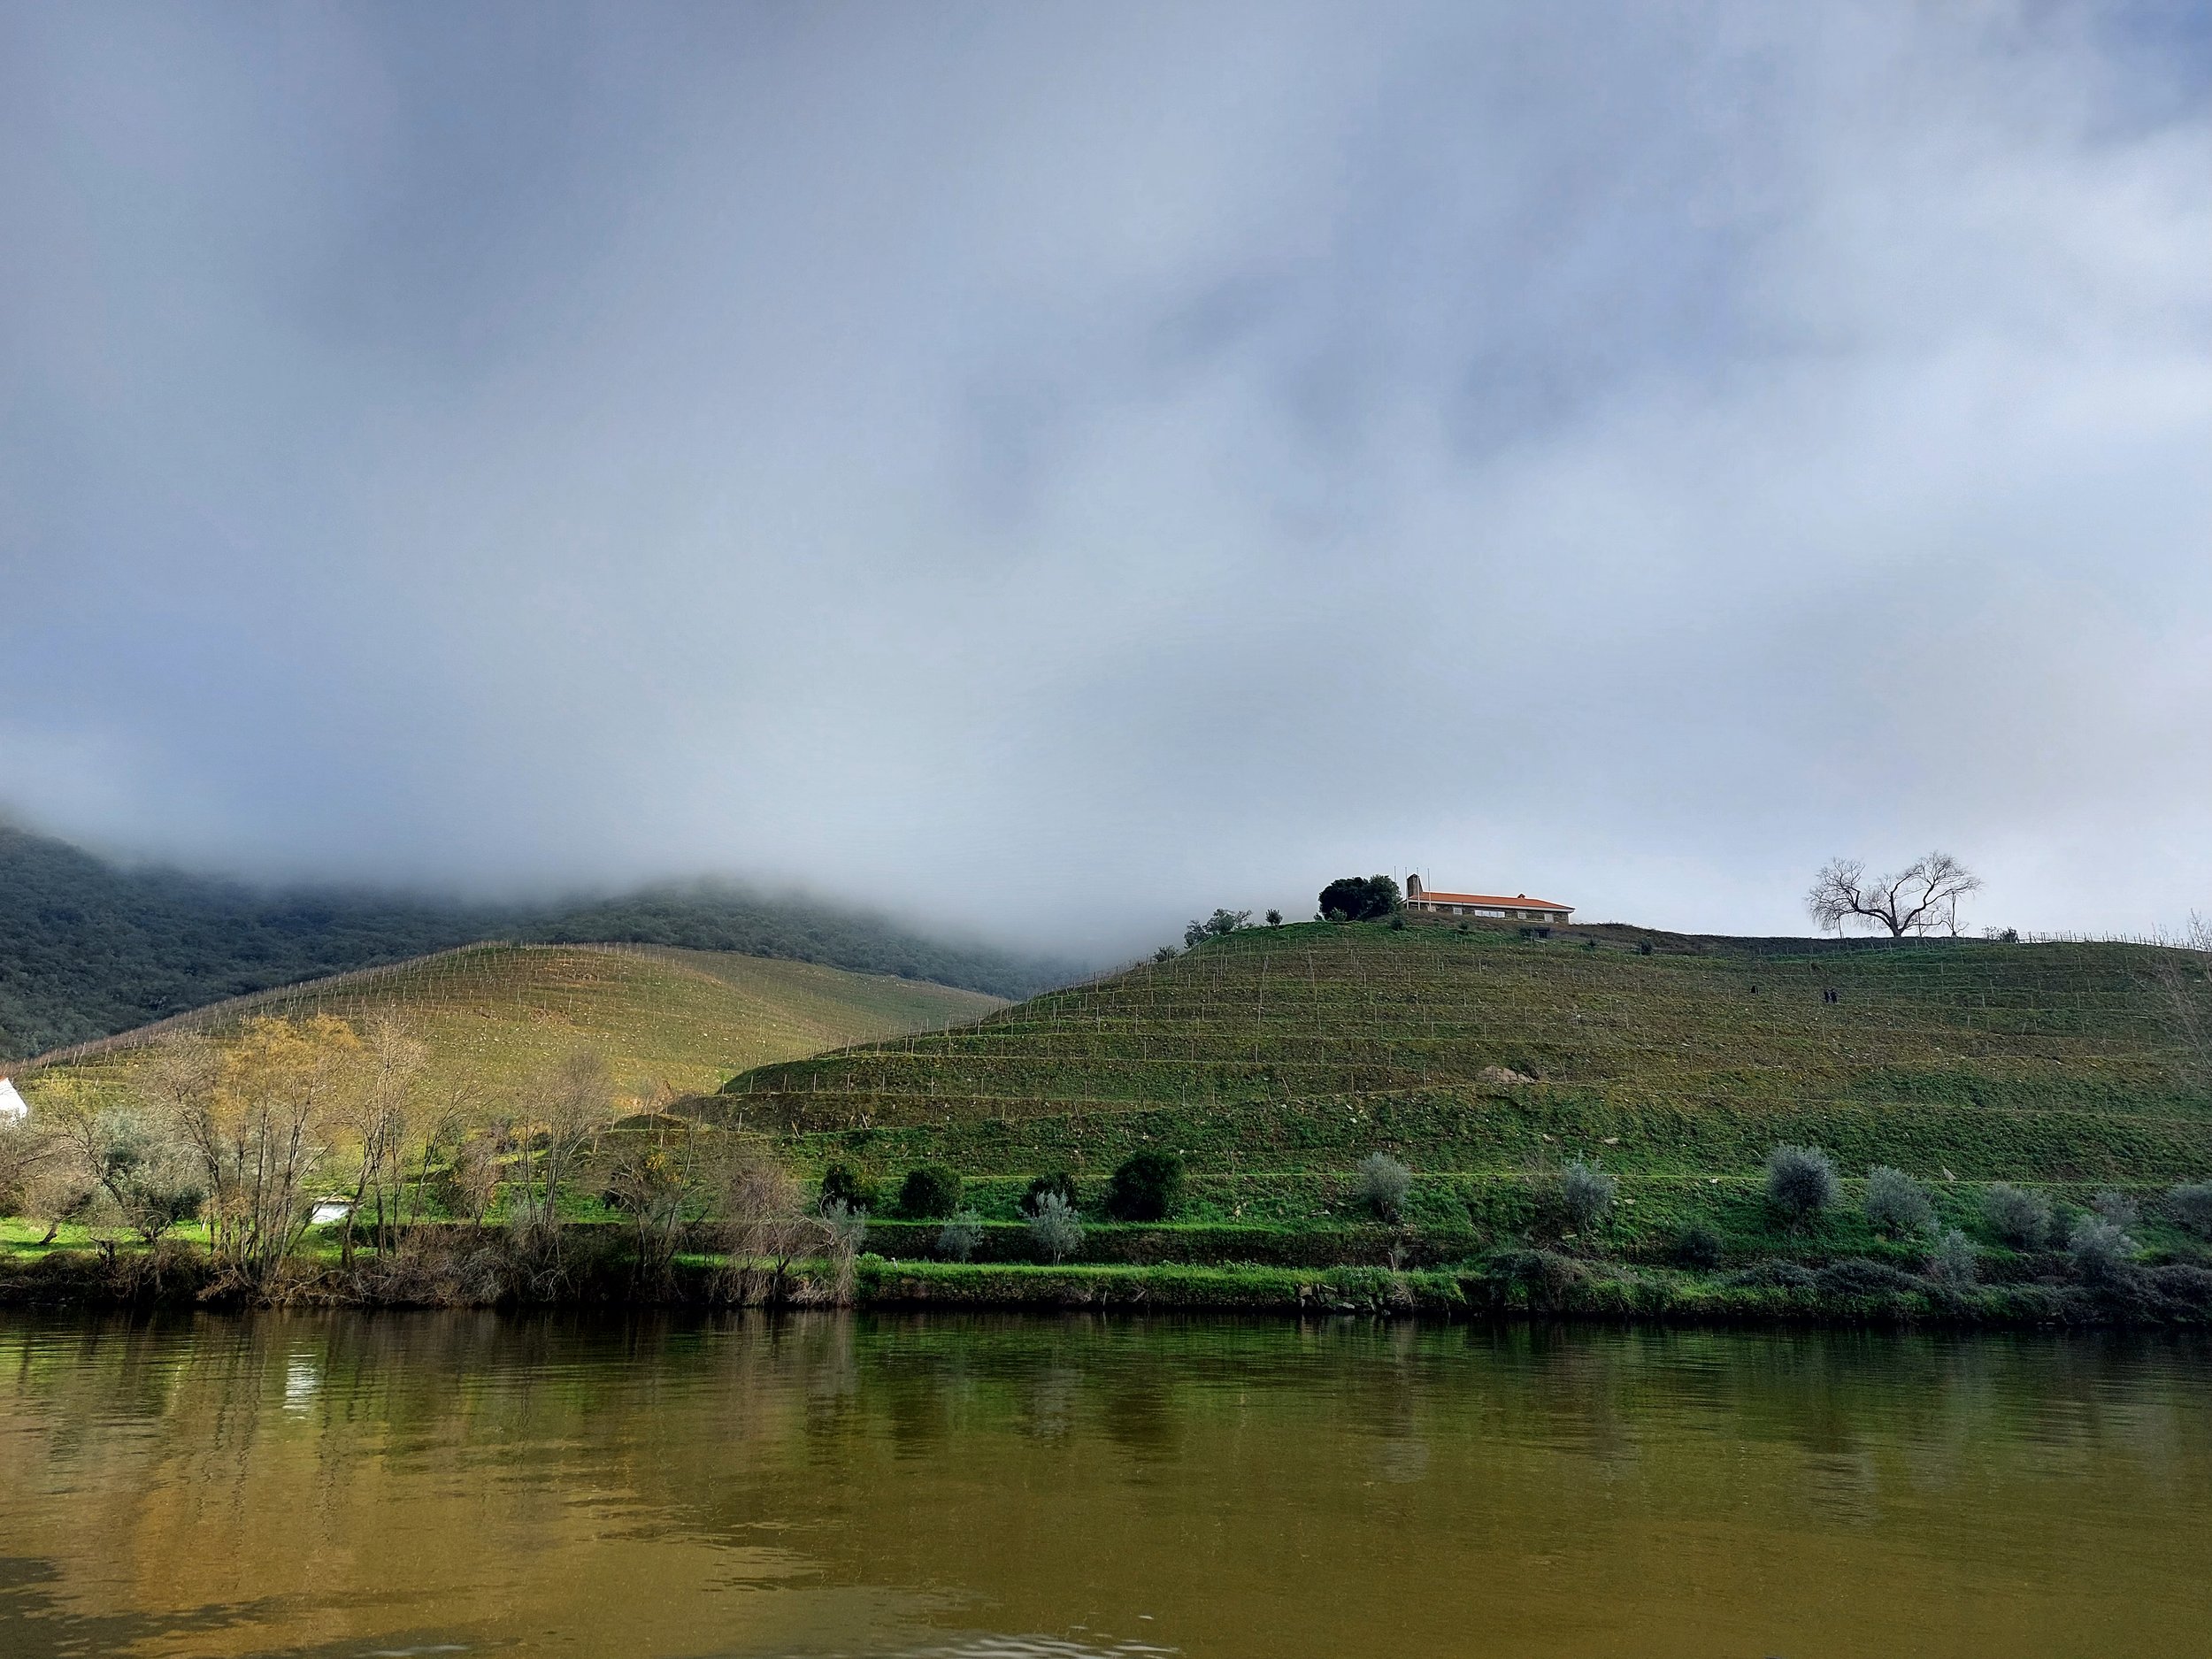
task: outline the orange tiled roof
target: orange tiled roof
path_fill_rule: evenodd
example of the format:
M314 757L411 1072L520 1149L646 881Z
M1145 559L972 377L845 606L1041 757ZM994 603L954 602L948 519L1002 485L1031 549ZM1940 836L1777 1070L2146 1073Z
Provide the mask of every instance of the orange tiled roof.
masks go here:
M1435 902L1502 908L1539 909L1569 911L1574 907L1541 899L1532 899L1525 895L1509 897L1462 894L1432 890L1424 887L1416 902Z

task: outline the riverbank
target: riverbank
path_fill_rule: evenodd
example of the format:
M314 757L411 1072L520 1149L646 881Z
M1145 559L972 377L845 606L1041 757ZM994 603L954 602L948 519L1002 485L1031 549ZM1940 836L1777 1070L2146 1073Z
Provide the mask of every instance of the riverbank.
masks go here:
M2212 1327L2212 1267L2182 1261L2129 1266L2091 1283L2040 1263L2020 1263L2008 1279L1949 1287L1884 1262L1857 1256L1816 1263L1776 1259L1714 1272L1638 1264L1537 1248L1503 1248L1452 1264L1415 1267L1189 1263L1044 1264L916 1261L868 1252L850 1260L751 1263L741 1273L727 1258L699 1252L646 1262L612 1229L578 1229L557 1255L521 1259L495 1229L424 1232L386 1258L365 1253L345 1265L332 1253L303 1258L287 1282L258 1294L219 1280L204 1252L173 1243L156 1252L57 1250L0 1253L0 1306L57 1309L250 1305L259 1302L350 1307L651 1307L772 1305L1026 1311L1169 1310L1302 1317L1343 1315L1460 1319L1565 1317L1687 1324L1983 1327Z

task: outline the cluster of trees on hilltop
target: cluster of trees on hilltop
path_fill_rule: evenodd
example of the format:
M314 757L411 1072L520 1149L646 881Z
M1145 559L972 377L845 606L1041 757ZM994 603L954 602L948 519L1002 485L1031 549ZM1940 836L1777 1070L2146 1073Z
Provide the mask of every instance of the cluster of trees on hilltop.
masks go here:
M120 869L63 841L0 825L0 1060L113 1033L226 998L493 938L545 942L637 942L741 952L931 981L1016 998L1075 978L1074 965L925 937L883 918L718 883L662 887L610 899L558 905L480 905L360 891L267 891L167 870Z

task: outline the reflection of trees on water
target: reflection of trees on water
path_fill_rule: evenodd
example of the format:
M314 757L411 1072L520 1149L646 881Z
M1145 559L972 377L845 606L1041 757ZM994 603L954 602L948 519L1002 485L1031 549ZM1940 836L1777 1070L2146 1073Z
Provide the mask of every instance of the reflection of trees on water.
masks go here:
M1081 1383L1081 1371L1056 1359L1048 1362L1035 1373L1030 1390L1025 1432L1041 1440L1057 1440L1070 1432L1073 1425L1075 1407Z
M0 1477L58 1581L25 1568L22 1594L51 1601L93 1563L181 1606L229 1607L317 1560L368 1575L437 1572L495 1547L523 1579L593 1540L635 1536L710 1549L756 1578L824 1584L978 1584L1041 1620L1058 1584L1280 1585L1319 1574L1349 1606L1394 1583L1465 1580L1492 1596L1569 1570L1630 1571L1662 1540L1720 1575L1747 1571L1738 1558L1917 1544L1930 1554L2030 1555L2055 1525L2178 1526L2212 1486L2212 1413L2197 1382L2212 1354L2202 1342L1314 1322L749 1314L609 1323L472 1313L22 1324L0 1331Z

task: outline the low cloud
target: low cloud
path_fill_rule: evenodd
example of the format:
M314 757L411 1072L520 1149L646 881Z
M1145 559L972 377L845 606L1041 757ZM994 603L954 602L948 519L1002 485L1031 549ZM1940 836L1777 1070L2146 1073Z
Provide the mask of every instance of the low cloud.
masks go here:
M1873 4L1110 8L88 12L19 8L0 31L0 803L60 831L242 872L525 887L714 869L816 886L1034 942L1129 950L1217 902L1304 910L1326 877L1380 867L1546 894L1598 915L1709 929L1796 930L1810 870L1837 851L1895 862L1939 843L1985 870L1980 919L2037 927L2147 927L2212 903L2212 44L2181 10Z

